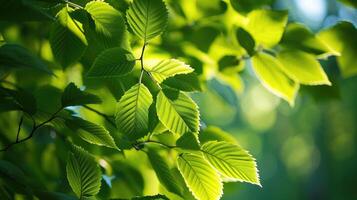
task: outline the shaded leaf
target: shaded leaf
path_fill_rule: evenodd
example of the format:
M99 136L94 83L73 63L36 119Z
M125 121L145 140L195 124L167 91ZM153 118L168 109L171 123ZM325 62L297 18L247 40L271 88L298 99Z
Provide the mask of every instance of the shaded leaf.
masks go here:
M123 76L131 72L134 67L135 63L135 57L129 52L119 47L115 48L108 49L102 52L95 60L92 66L87 75L88 78L112 78L116 77Z
M97 96L80 90L74 83L70 83L65 89L62 95L61 101L63 107L72 106L84 105L91 104L98 104L102 102L100 98Z
M255 43L254 39L247 31L240 27L241 28L238 28L236 32L236 36L240 45L246 50L248 54L252 56L255 52Z
M187 132L181 136L176 142L176 146L183 149L188 150L200 150L200 147L199 142L196 135L191 132Z
M68 181L72 189L79 199L86 197L87 198L91 197L95 195L99 192L101 184L101 174L100 169L94 158L88 152L84 150L80 147L72 145L72 149L69 155L66 168Z
M147 153L150 162L152 167L154 170L161 184L169 191L178 195L181 195L181 189L179 185L172 174L168 165L164 158L158 154L155 150L151 149L149 149Z
M22 46L14 44L5 44L1 46L0 47L0 68L2 67L5 69L9 69L13 68L18 69L16 68L32 69L39 70L47 73L52 74L51 70L45 65L43 61L42 61Z
M237 144L237 142L235 138L229 133L228 133L217 127L211 126L209 126L201 132L200 131L199 137L199 141L203 144L210 141L224 141L233 144Z
M202 91L201 84L197 74L193 73L188 73L190 74L185 74L177 75L173 77L171 77L163 81L163 84L175 89L188 92L198 91Z

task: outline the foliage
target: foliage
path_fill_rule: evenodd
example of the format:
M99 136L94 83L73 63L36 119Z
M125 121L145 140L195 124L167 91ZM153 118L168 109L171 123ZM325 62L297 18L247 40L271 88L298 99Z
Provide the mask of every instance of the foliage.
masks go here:
M28 146L41 144L25 142L36 137L48 137L46 145L55 145L55 153L48 158L59 167L59 171L50 170L49 177L57 179L65 174L68 180L48 185L45 175L33 165L35 173L25 173L9 161L0 161L0 197L11 199L18 194L41 199L108 199L121 198L144 199L191 199L208 200L222 198L224 182L241 181L261 186L256 161L230 134L214 126L205 127L200 115L199 107L192 98L192 92L204 91L209 80L216 79L228 86L238 94L243 90L242 72L246 66L251 68L257 78L267 90L287 101L292 107L301 85L333 85L318 59L336 56L343 78L357 75L357 67L353 57L356 53L356 40L347 40L348 35L356 35L357 29L349 22L341 22L315 35L302 24L288 23L288 11L265 9L273 2L266 0L253 2L244 0L218 1L190 1L134 0L129 3L123 0L90 1L86 0L66 1L33 0L9 1L0 0L0 21L6 22L1 31L25 21L33 21L24 26L30 29L34 26L39 29L26 35L35 45L13 43L6 33L0 35L4 40L0 47L0 111L4 120L20 119L18 124L14 123L6 131L1 128L1 149L6 159L13 160L10 155L20 148L18 152L25 152ZM154 190L157 194L146 193L142 182L151 169L162 188ZM30 181L25 175L38 174L38 185L24 184ZM46 151L41 147L32 147L38 152ZM21 11L19 15L12 16L15 9ZM11 113L12 119L6 119L6 113ZM117 191L119 187L126 191ZM22 73L29 71L29 76Z

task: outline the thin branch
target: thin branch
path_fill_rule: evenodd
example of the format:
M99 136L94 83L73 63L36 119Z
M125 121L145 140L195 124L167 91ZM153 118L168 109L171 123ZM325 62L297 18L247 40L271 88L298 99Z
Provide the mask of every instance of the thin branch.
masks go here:
M62 107L56 111L50 118L37 125L36 124L35 120L33 118L33 126L31 131L29 135L26 137L22 139L18 139L14 142L9 144L2 149L0 149L0 152L4 152L6 151L14 145L24 142L32 138L38 129L50 122L58 116L56 116L61 110L62 112L63 107Z
M169 149L178 148L177 146L168 145L158 141L150 140L148 140L143 142L139 142L135 144L134 145L135 150L136 148L137 150L138 146L148 144L150 143L159 145L165 147Z
M24 116L23 113L20 119L20 122L19 122L17 134L16 138L16 142L20 141L19 140L19 136L21 129L21 128L23 121Z
M84 9L83 7L77 4L67 0L61 0L65 3L66 3L71 6L75 8Z
M101 116L109 123L114 127L116 128L116 125L114 121L112 121L112 118L114 117L105 114L95 109L85 105L83 105L83 107Z

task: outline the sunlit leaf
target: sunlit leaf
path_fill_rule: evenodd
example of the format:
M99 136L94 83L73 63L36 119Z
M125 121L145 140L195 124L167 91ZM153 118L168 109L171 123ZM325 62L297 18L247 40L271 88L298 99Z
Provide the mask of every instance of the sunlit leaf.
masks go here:
M154 170L160 182L167 190L176 194L181 195L181 189L179 185L172 174L168 165L164 158L158 154L155 150L151 149L148 150L147 154L152 167Z
M142 39L143 39L145 43L157 36L161 34L165 29L167 24L168 18L168 13L165 4L162 0L134 0L131 4L126 14L128 23L133 32Z
M57 13L56 20L52 25L50 36L50 41L52 50L55 57L58 62L64 67L66 67L74 63L80 59L85 50L87 45L87 41L83 32L83 28L81 23L73 19L70 15L70 12L74 10L67 6Z
M162 123L165 126L173 133L181 134L181 135L189 131L196 133L198 132L199 124L199 114L197 105L189 97L179 91L166 89L161 91L160 91L157 97L156 106L157 114L159 119Z
M108 49L102 52L95 60L92 66L87 75L88 78L112 78L126 75L127 74L132 70L135 64L135 57L129 52L119 47L115 48Z
M228 133L217 127L211 126L209 126L201 132L200 131L199 137L199 141L203 144L210 141L224 141L233 144L237 144L237 140L229 133Z
M153 101L152 96L150 92L147 87L143 84L136 84L127 91L125 93L120 100L117 107L116 120L117 125L120 131L124 134L133 139L137 139L144 136L148 133L148 122L149 108Z
M222 190L223 188L219 175L217 173L205 159L201 155L185 153L179 156L177 160L178 168L191 192L198 200L215 200L220 198L223 192Z
M250 154L239 146L225 142L210 141L206 143L202 146L202 151L205 157L223 176L224 178L236 181L240 181L247 182L254 184L260 185L258 171L255 160Z
M308 54L301 51L293 50L286 50L281 52L277 56L278 60L281 62L282 70L291 78L295 81L302 84L311 85L331 85L330 81L329 81L327 76L323 70L320 64L313 55Z
M74 83L70 83L65 89L62 95L61 101L63 107L72 106L84 105L89 104L98 104L102 102L100 98L97 96L80 90Z
M320 38L332 51L339 52L341 56L337 57L338 65L343 76L347 78L352 76L357 75L357 64L356 60L357 50L357 37L350 37L357 35L357 30L354 25L348 22L340 22L334 26L324 30L318 33L318 38Z
M99 192L101 184L101 174L100 169L94 158L88 152L84 150L80 147L73 145L72 144L72 148L68 158L66 169L67 173L67 178L70 185L72 189L76 195L79 199L85 198L89 198L95 195Z
M174 59L169 59L171 60L163 60L161 61L153 67L149 69L147 69L152 75L159 83L163 82L164 80L170 77L181 74L187 74L193 72L193 69L188 65L178 60Z
M284 99L293 105L299 86L299 85L288 77L281 69L283 68L278 60L274 57L270 55L264 53L260 53L254 55L252 59L253 68L255 73L264 86L270 91L276 95Z
M278 44L283 34L288 19L288 15L287 11L283 11L261 10L254 10L248 14L247 19L248 21L245 28L254 38L256 43L269 47L276 46L274 45Z
M233 8L240 13L244 14L248 13L253 10L261 7L265 5L270 5L268 4L272 3L272 0L230 0L230 2Z
M79 129L82 130L78 132L78 133L81 138L90 143L111 148L118 149L112 137L108 131L103 127L86 120L82 119L78 117L73 117L73 119L66 120L66 124L71 128L76 131Z
M126 29L124 20L122 16L119 11L113 8L112 6L105 2L99 1L91 1L90 3L86 4L85 9L90 15L90 16L93 21L94 30L94 34L91 39L95 39L97 44L106 48L115 47L120 45L123 41L125 39L124 36Z

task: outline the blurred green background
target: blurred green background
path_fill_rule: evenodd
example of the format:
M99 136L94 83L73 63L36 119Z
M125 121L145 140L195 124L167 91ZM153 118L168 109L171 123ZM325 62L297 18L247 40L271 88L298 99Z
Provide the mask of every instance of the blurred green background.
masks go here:
M193 98L199 104L203 126L215 125L232 134L244 148L248 150L257 160L261 178L262 188L247 184L235 183L225 183L223 199L229 200L242 199L290 199L333 200L357 199L357 78L353 77L346 79L341 78L335 58L332 57L321 62L334 86L303 87L299 93L294 108L265 90L254 76L248 61L245 65L245 70L241 74L245 89L237 95L242 86L240 82L232 89L215 78L209 78L210 70L205 70L204 78L207 83L202 93L192 93ZM58 101L60 92L70 81L98 94L104 99L104 104L96 108L106 113L113 113L116 100L110 94L119 88L104 89L82 78L94 57L85 58L81 63L62 70L53 60L48 41L49 26L32 22L16 24L2 22L0 26L3 37L8 41L22 44L41 56L58 77L49 77L40 73L21 71L10 77L10 81L14 81L27 90L33 90L43 108L50 111ZM215 29L220 30L222 23L230 24L229 20L222 22L222 18L214 18L226 10L225 4L220 1L197 0L201 6L198 12L192 8L191 1L185 0L167 1L176 15L170 15L169 34L164 35L162 40L155 41L154 48L148 51L148 57L184 57L201 75L205 57L184 43L176 43L189 41L197 48L204 52L208 51L210 45L216 36ZM65 166L66 149L56 149L55 145L63 143L54 131L49 134L39 134L33 143L26 144L36 155L22 154L24 147L5 155L1 158L17 163L24 168L29 165L33 166L25 171L37 177L40 182L47 182L50 189L69 190L64 177L60 181L56 178L65 171L58 166ZM302 22L315 32L335 24L337 21L344 20L357 24L357 10L334 0L277 0L270 5L274 9L289 9L289 22ZM135 170L123 163L119 163L122 168L117 170L122 179L113 184L122 187L121 193L129 195L140 193L146 183L146 190L157 183L152 172L141 166L139 170L150 175L144 178ZM4 143L9 140L6 136L13 135L17 127L18 113L1 113L0 122L1 142ZM73 108L74 111L98 123L104 123L102 119L90 112ZM95 147L86 147L99 154L112 156L113 152L99 149ZM134 165L142 156L129 151L131 157L128 165ZM108 0L120 10L124 12L126 4L122 1ZM140 51L140 44L134 39L132 43L134 51ZM125 175L129 171L135 177ZM41 144L38 148L33 144ZM102 167L107 164L103 160ZM180 15L185 15L184 21ZM355 39L357 35L350 35ZM33 81L36 76L37 83Z

